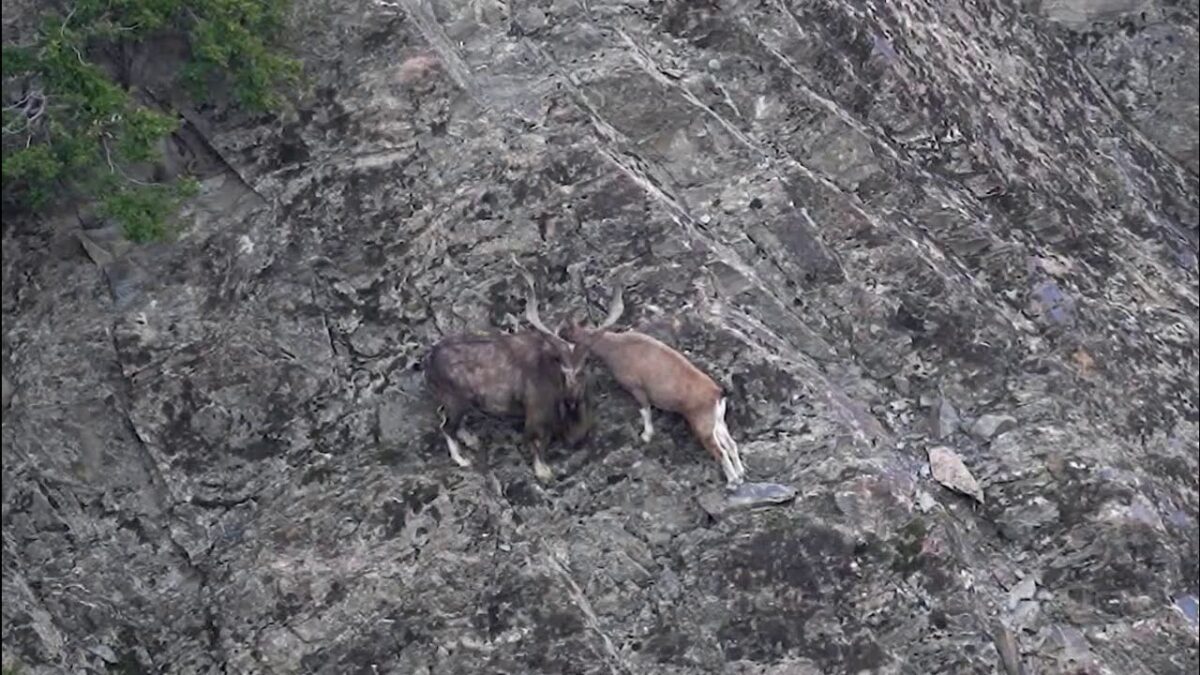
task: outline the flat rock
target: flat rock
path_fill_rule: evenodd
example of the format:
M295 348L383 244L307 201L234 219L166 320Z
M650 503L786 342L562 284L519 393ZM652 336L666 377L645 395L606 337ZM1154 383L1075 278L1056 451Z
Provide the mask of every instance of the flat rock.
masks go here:
M1147 9L1152 4L1147 0L1043 0L1039 7L1040 13L1049 19L1073 27L1083 27L1094 22L1111 20Z
M996 414L986 414L981 416L971 425L970 431L972 435L982 440L989 440L1000 434L1010 430L1017 426L1017 420L1011 416Z
M700 498L701 507L711 515L718 516L730 511L760 507L773 506L787 503L795 499L797 491L794 487L773 483L747 483L742 484L732 491L725 491L720 495L709 493Z
M1008 598L1008 606L1010 610L1016 607L1020 602L1034 598L1037 588L1036 580L1032 576L1028 576L1023 579L1010 590Z
M112 264L115 259L114 254L100 241L94 236L94 232L79 230L76 234L77 239L88 256L99 267L104 268Z
M798 493L794 487L773 483L758 483L748 482L741 484L738 488L728 495L728 501L734 506L750 506L786 503L794 499Z
M984 502L984 495L976 480L953 449L943 446L936 446L928 450L929 465L933 478L946 487L972 497L980 502Z
M993 640L1006 675L1025 675L1020 663L1020 650L1013 632L1010 628L1002 624L996 624L993 628Z
M1173 603L1174 607L1182 614L1191 625L1195 626L1200 623L1200 612L1198 612L1198 600L1196 595L1185 595L1175 598Z

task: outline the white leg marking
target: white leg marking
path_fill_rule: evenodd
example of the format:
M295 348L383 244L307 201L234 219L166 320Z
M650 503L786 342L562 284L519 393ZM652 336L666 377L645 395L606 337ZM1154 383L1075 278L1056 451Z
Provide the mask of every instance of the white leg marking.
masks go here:
M545 483L551 482L554 478L554 474L551 468L539 458L534 459L534 473L539 480Z
M443 432L449 451L452 460L461 467L471 467L471 462L461 454L460 448L456 440L447 433Z
M730 460L729 455L725 452L721 452L721 462L723 471L724 471L728 488L732 489L739 485L743 482L741 478L737 473Z
M739 476L744 478L746 471L744 466L740 457L740 449L722 422L722 427L720 431L733 465Z
M744 479L746 471L740 457L740 451L729 431L724 418L727 402L723 397L718 402L715 408L714 423L714 439L723 453L727 455L740 481Z
M729 454L733 465L739 477L745 479L746 469L740 457L740 451L736 444L731 444Z
M641 436L641 440L645 443L649 443L654 435L654 429L652 423L652 413L651 408L647 407L640 408L640 413L643 424L643 430Z

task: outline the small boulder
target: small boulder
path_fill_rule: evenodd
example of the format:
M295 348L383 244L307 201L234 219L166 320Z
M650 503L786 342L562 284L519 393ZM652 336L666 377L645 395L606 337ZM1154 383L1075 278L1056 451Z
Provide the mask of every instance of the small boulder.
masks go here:
M1026 576L1025 578L1010 589L1007 602L1007 606L1010 611L1016 609L1020 603L1034 599L1037 589L1036 579L1032 576Z
M983 491L956 452L946 446L939 446L928 449L928 456L932 477L945 487L970 496L982 503L984 499Z
M793 501L797 495L797 491L794 487L773 483L744 483L732 491L726 491L724 495L708 494L699 497L700 506L708 513L715 518L734 510L781 505Z
M537 7L528 7L516 13L513 18L511 28L512 32L518 35L532 35L546 26L548 22L546 14Z
M986 414L977 419L971 426L970 431L972 435L982 440L989 440L1016 427L1018 423L1016 419L1008 415Z

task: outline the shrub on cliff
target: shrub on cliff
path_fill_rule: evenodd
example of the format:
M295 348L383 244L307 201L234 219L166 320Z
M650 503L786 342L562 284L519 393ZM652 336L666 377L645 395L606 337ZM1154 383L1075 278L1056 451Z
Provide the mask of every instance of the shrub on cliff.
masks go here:
M143 241L161 238L168 232L167 224L179 201L195 189L194 181L149 182L131 177L129 167L158 160L160 142L179 127L176 115L146 104L135 95L137 82L118 83L109 72L112 54L126 54L150 38L180 40L187 46L188 60L180 65L180 83L195 101L206 101L216 85L226 85L236 105L259 112L279 106L281 90L296 83L300 67L279 48L288 0L74 0L44 13L35 36L28 44L4 44L2 61L4 93L3 124L3 205L6 212L40 213L52 203L78 199L97 205L99 213L120 222L130 240Z

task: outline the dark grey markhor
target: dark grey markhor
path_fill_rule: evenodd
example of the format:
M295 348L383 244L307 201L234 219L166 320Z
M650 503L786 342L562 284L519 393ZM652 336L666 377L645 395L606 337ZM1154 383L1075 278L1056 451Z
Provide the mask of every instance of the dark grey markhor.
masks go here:
M456 436L463 417L473 409L496 416L524 416L524 435L531 445L535 475L545 483L553 480L553 470L541 459L548 440L558 437L575 446L587 436L591 422L588 406L585 368L587 352L544 326L539 317L533 277L525 273L528 290L526 317L535 330L515 334L453 335L437 341L423 362L427 391L436 402L440 430L453 462L464 468L472 465L462 454Z

